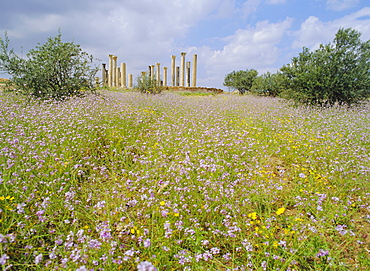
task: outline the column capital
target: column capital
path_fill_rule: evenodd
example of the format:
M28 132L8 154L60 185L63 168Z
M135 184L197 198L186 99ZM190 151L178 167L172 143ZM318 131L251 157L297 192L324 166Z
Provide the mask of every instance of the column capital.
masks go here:
M186 54L186 52L181 52L181 56L185 56Z

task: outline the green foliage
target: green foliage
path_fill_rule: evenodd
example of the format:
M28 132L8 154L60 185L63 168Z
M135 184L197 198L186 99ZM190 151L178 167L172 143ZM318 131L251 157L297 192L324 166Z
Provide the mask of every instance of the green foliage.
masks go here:
M369 97L370 91L370 40L363 43L360 39L361 33L350 28L346 29L339 29L332 44L320 45L320 48L312 52L307 48L303 48L302 53L292 59L292 63L280 68L285 78L285 85L286 89L283 94L283 97L294 100L295 102L313 105L320 105L331 106L335 104L350 105L357 103Z
M230 88L231 89L238 90L240 94L244 94L247 92L251 91L254 82L257 77L258 73L256 70L252 69L248 70L249 69L246 70L234 71L226 75L224 81L224 86L226 86Z
M137 78L137 85L135 88L139 90L141 93L152 94L157 94L162 92L162 88L159 84L157 80L147 75L142 75Z
M264 74L263 73L260 77L259 75L254 82L253 88L253 92L260 95L270 96L275 97L279 95L282 91L284 78L282 74L280 73L270 74L272 73L268 72Z
M13 49L9 49L9 40L6 32L5 39L0 39L0 71L7 72L11 77L12 85L15 91L24 94L43 99L50 99L63 100L67 97L80 95L87 91L94 91L94 78L99 68L92 68L88 65L93 61L93 56L89 55L85 52L77 45L72 42L62 42L61 33L54 37L50 37L45 44L36 46L36 48L31 50L27 53L27 59L23 59L16 54Z

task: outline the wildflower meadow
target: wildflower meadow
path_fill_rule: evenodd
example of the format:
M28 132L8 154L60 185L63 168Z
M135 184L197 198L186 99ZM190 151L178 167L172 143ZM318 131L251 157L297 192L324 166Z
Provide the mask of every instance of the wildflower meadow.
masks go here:
M147 95L136 92L103 92L98 95L72 98L64 102L29 100L11 93L0 93L0 265L2 270L295 270L370 270L370 199L369 183L370 102L351 108L344 107L322 108L294 107L276 98L222 94L205 96L189 95L167 92L156 95Z

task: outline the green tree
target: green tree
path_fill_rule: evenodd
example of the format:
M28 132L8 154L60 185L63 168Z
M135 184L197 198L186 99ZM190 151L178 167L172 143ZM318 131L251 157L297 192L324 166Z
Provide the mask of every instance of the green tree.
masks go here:
M302 53L292 59L292 63L281 68L282 73L285 77L285 89L283 93L283 97L294 100L295 102L313 105L322 105L331 106L335 104L350 105L357 103L369 97L370 93L370 40L362 42L360 38L362 34L352 28L340 29L337 33L333 42L326 45L320 45L320 48L312 52L304 47Z
M274 97L278 96L281 92L283 88L283 84L284 80L283 75L280 73L272 73L268 72L264 74L263 73L260 77L259 75L254 82L253 88L253 92L254 92L260 95L265 95Z
M226 75L224 81L224 86L226 86L230 88L231 89L238 90L240 94L244 94L249 91L251 91L254 82L257 77L258 73L256 70L252 69L248 70L249 69L246 70L234 71Z
M8 73L11 77L11 84L14 90L20 93L43 99L53 99L62 100L68 97L82 94L86 91L94 91L94 79L98 69L97 67L93 68L89 65L94 60L93 56L89 55L85 52L77 45L72 42L62 42L60 31L56 37L50 37L45 44L36 46L36 48L29 51L26 59L19 57L14 51L14 49L9 49L9 40L6 32L5 39L0 39L0 71Z

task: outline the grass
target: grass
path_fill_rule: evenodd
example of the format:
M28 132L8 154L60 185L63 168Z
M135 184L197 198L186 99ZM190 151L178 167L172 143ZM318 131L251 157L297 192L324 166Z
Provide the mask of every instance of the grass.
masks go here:
M180 95L185 96L211 96L216 95L216 94L212 92L198 91L180 91L176 92Z
M0 220L0 265L11 270L268 270L368 270L370 266L369 253L370 236L369 187L369 103L354 109L334 108L326 109L292 108L277 99L250 96L218 95L210 97L184 97L175 93L165 92L159 95L145 95L133 92L105 92L104 95L72 99L64 103L40 102L26 102L22 97L7 93L0 93Z

